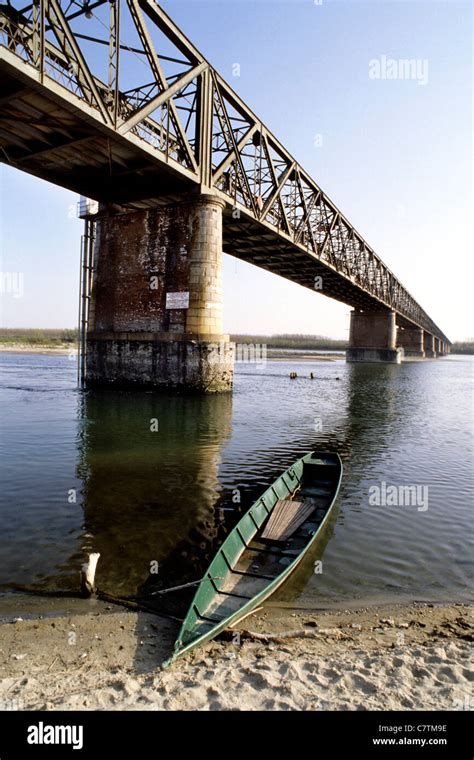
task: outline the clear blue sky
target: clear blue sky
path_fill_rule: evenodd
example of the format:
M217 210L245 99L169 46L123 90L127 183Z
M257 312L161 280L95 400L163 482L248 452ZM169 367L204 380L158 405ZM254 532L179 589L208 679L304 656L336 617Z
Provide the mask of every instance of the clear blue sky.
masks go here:
M341 209L413 295L452 340L474 337L472 318L472 217L471 8L469 2L367 2L324 0L321 5L308 0L214 2L163 0L162 6ZM24 296L1 295L3 326L65 327L77 324L78 255L82 225L73 215L75 195L9 168L2 168L2 271L24 272ZM345 337L348 330L350 308L226 256L224 268L224 310L226 331L253 333L300 332ZM374 79L369 76L369 61L383 58L416 59L428 67L425 85L414 79ZM240 63L240 77L233 77L232 66ZM315 135L322 135L322 146L315 146Z

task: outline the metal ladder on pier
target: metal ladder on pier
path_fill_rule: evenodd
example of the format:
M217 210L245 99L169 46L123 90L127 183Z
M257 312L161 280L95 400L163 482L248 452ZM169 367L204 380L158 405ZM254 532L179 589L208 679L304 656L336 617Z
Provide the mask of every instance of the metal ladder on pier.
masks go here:
M86 341L90 312L90 305L93 275L93 260L95 233L95 220L90 217L84 217L84 232L81 238L80 272L79 293L79 309L78 322L79 326L78 337L78 356L77 377L79 386L84 388L86 375Z

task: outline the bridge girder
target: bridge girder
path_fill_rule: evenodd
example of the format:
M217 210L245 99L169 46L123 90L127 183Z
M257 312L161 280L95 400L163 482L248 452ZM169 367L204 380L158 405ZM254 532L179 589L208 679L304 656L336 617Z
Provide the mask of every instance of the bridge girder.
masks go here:
M157 4L154 0L71 0L36 0L31 4L17 9L18 2L0 6L0 66L5 82L0 99L0 136L2 161L101 201L139 207L178 200L185 193L212 191L226 201L224 243L225 251L313 288L315 276L322 276L325 283L322 293L363 310L394 309L400 324L415 324L449 344L448 339L331 200ZM144 75L136 86L128 87L130 68L124 58L134 56L144 65ZM99 77L96 51L105 48L107 65ZM96 22L97 34L86 33L89 21ZM124 35L132 33L133 42L124 42Z

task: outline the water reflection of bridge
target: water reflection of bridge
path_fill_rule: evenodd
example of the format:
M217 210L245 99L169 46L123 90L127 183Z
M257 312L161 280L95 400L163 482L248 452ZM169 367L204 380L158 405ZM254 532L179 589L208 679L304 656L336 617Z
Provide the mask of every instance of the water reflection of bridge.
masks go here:
M340 387L346 403L340 411L339 422L324 432L305 433L291 440L287 456L270 448L249 452L249 462L258 460L263 477L246 477L245 468L232 488L222 489L219 480L222 452L231 435L232 397L228 395L197 397L165 397L153 394L88 392L81 401L82 431L80 439L80 462L78 470L84 484L82 495L85 532L83 552L97 551L101 553L98 578L101 588L115 594L144 594L199 578L220 543L239 517L284 468L305 451L318 448L339 451L347 471L355 457L363 468L377 455L384 438L377 438L377 450L370 432L375 424L388 436L397 407L393 403L391 380L401 369L394 365L380 365L374 376L374 369L362 364L346 366ZM290 586L291 595L300 593L313 571L313 560L321 557L334 528L333 520L310 561L299 572ZM166 597L166 608L176 612L176 597ZM233 503L233 488L238 487L242 495L242 503ZM158 424L158 432L149 430L155 419ZM180 593L177 606L188 597ZM158 573L154 572L153 562L158 562ZM344 483L340 501L344 502Z
M155 561L159 564L158 574L151 577L160 579L163 559L175 554L177 564L193 565L197 556L205 560L218 533L222 513L213 509L220 496L218 472L222 447L229 436L231 428L232 398L228 395L196 398L164 397L143 393L111 393L89 392L80 403L84 426L81 437L79 473L84 483L82 494L86 535L84 550L101 552L100 568L101 587L108 591L132 593L145 581Z

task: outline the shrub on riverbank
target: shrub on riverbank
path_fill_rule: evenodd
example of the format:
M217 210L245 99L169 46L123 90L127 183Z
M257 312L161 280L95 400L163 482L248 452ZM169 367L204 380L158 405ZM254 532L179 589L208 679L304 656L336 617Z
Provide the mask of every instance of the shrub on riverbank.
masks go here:
M0 328L0 343L7 344L16 344L36 346L45 346L52 347L76 343L78 339L78 333L77 329L34 329L12 328Z
M230 336L233 342L247 344L264 344L269 348L303 349L306 350L345 350L348 344L346 340L340 340L319 336L296 334L284 334L268 336L260 335L245 335L235 334Z

